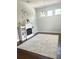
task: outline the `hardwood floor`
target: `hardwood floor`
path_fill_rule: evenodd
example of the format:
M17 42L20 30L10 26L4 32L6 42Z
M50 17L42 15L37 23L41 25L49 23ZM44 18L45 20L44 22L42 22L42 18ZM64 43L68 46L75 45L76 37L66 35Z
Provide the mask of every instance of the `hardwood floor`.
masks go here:
M54 59L52 58L51 58L44 56L31 52L20 49L17 49L17 59ZM59 39L57 51L57 59L61 59L61 33L59 36Z
M17 59L54 59L52 58L51 58L44 56L34 53L20 49L17 49Z
M58 44L57 53L57 59L61 59L61 35L60 33L59 38Z

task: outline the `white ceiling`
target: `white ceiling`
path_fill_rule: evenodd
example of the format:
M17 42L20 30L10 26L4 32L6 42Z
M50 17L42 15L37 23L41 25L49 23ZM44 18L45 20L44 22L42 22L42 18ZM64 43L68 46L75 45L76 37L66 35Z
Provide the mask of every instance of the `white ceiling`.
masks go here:
M54 4L59 3L62 1L60 0L19 0L17 1L21 1L25 2L35 8L37 8L43 6Z

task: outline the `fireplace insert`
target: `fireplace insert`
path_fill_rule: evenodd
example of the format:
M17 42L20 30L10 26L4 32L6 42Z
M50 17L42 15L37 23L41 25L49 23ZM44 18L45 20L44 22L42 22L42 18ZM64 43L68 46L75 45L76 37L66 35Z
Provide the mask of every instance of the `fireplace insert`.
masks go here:
M33 34L32 33L32 28L28 28L27 31L27 35Z

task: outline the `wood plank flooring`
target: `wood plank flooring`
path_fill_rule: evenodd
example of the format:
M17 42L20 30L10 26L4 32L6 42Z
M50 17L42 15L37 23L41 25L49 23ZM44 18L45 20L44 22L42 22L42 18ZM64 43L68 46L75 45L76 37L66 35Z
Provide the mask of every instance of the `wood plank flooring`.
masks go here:
M17 49L17 59L54 59L52 58L51 58L44 56L34 53L20 49Z

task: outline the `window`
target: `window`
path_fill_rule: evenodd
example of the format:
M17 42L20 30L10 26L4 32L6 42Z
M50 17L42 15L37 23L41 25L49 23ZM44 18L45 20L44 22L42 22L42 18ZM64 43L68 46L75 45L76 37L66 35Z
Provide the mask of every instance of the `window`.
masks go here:
M47 12L47 16L53 16L53 10L48 10Z
M40 13L40 17L46 16L46 15L45 11L41 11Z
M55 15L60 15L61 13L61 9L56 9L55 11Z
M47 11L41 11L40 13L40 17L51 16L53 16L53 10L49 10Z

